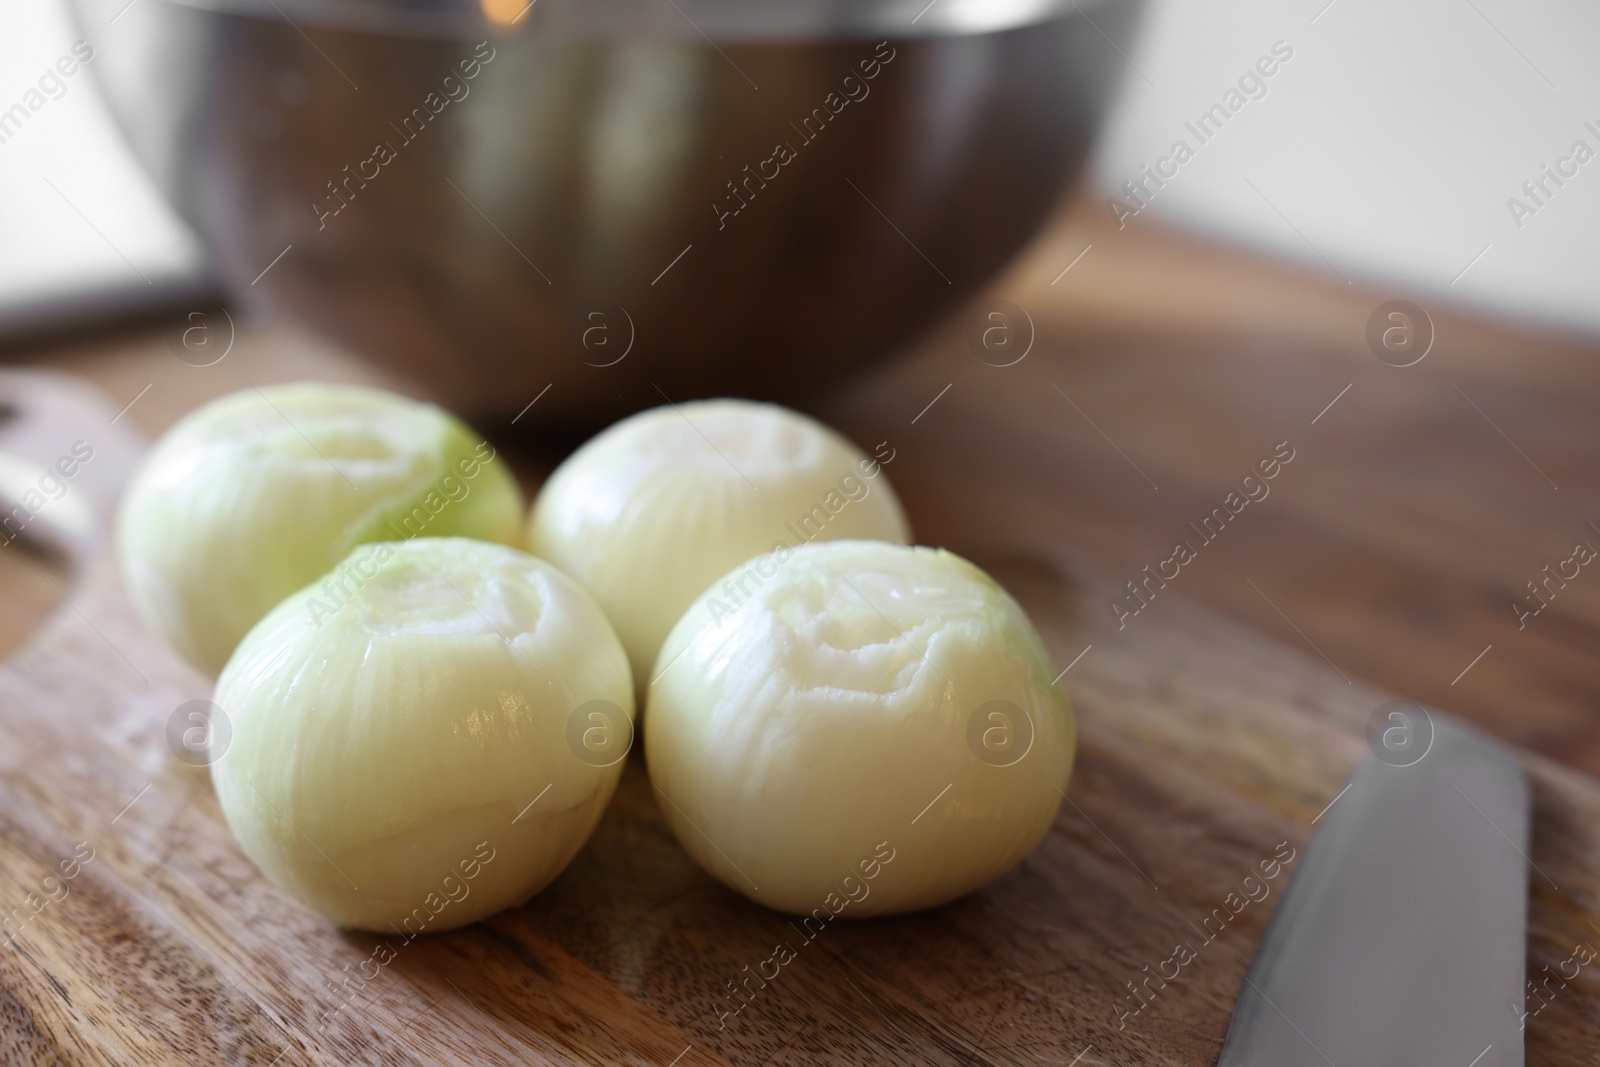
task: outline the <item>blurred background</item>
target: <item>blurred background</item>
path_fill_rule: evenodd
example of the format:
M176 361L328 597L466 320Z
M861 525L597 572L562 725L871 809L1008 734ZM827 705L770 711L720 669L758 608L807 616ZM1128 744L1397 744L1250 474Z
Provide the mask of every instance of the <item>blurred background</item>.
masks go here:
M1583 139L1600 148L1586 121L1600 126L1600 72L1590 53L1600 34L1600 10L1590 5L1518 5L1499 0L1427 0L1398 7L1369 0L1320 0L1291 4L1226 0L1200 5L1151 0L1137 29L1108 24L1105 46L1125 75L1087 172L1092 194L1142 207L1122 189L1184 138L1200 151L1138 211L1140 222L1158 221L1269 252L1337 278L1397 285L1491 312L1594 333L1600 326L1594 281L1600 268L1600 210L1600 181L1586 165L1535 214L1514 218L1507 198L1538 206L1522 188ZM48 320L56 307L78 307L92 293L112 309L193 285L204 266L201 245L164 201L119 137L92 77L70 79L68 91L0 147L0 331ZM61 2L6 5L0 39L1 100L9 107L81 36ZM1279 40L1294 54L1215 139L1201 146L1187 129Z

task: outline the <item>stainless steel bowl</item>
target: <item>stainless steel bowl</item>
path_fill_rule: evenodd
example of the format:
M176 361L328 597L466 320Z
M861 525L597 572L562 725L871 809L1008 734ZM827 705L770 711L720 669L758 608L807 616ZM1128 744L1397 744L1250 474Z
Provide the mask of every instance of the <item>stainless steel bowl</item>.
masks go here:
M179 209L206 237L221 276L236 298L260 299L375 361L400 369L455 407L479 414L517 412L538 394L540 424L581 429L647 405L700 395L737 394L803 402L807 390L895 347L985 283L1033 233L1078 171L1123 60L1103 35L1126 35L1136 7L1106 0L537 0L134 0L75 0L82 30L98 47L95 69L132 145Z

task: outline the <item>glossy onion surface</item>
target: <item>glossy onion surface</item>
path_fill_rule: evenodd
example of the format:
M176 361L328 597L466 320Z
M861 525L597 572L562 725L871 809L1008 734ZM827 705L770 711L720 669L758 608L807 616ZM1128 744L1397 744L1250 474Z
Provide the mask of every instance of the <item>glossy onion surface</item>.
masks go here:
M371 388L321 383L299 383L248 389L220 398L190 413L163 436L142 462L123 498L118 525L118 548L124 580L138 614L182 655L207 675L216 675L244 633L284 597L326 573L358 543L456 535L509 543L518 540L522 499L507 465L487 443L442 409Z
M751 561L705 592L675 626L660 653L645 719L645 755L665 815L685 849L726 885L776 909L801 914L864 916L926 908L957 898L1012 868L1048 831L1067 785L1075 749L1074 721L1036 631L1013 599L977 567L944 550L847 540L780 551ZM731 583L743 596L729 604L722 590Z
M783 407L740 400L717 400L678 404L646 411L614 425L584 445L555 471L537 497L530 521L529 550L572 573L603 606L627 648L641 693L662 641L683 612L708 585L744 561L779 546L851 538L874 538L902 543L910 537L907 522L880 463L825 426Z
M280 888L340 924L375 930L436 930L461 925L527 899L559 874L591 833L615 787L632 734L633 690L625 653L598 606L572 579L549 564L510 547L457 538L360 545L346 562L344 596L330 604L321 586L311 586L280 603L246 636L218 679L214 700L231 725L231 742L211 770L217 796L231 828L252 859Z

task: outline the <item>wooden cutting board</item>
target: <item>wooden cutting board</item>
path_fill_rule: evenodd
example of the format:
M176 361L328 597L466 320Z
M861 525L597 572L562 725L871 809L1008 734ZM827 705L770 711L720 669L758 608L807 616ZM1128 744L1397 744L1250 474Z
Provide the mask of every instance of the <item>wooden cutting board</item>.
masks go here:
M172 758L165 735L170 716L208 687L139 626L123 598L103 541L59 592L60 603L32 639L0 667L0 904L21 928L0 954L0 1060L6 1063L470 1064L609 1063L687 1067L709 1064L1213 1064L1243 975L1295 862L1207 941L1198 930L1261 862L1300 853L1364 747L1363 725L1388 694L1347 679L1313 653L1264 637L1166 590L1122 630L1107 606L1123 585L1029 523L1033 486L951 406L939 433L972 444L966 465L934 468L931 454L903 448L890 474L923 487L911 502L921 534L984 565L1013 592L1039 626L1077 709L1082 737L1077 768L1052 833L1016 870L960 902L922 915L833 925L805 943L785 917L753 905L702 874L667 832L636 755L598 832L566 873L529 904L467 929L413 941L341 932L281 895L254 868L227 832L204 774ZM1600 786L1585 776L1527 755L1535 802L1528 975L1543 982L1583 944L1600 945ZM1528 1025L1528 1064L1590 1064L1600 1043L1600 964L1549 984L1548 1003ZM731 993L782 941L799 951L775 980ZM1178 982L1145 984L1148 973L1181 942L1198 954ZM914 825L895 835L896 848L918 848ZM107 428L106 468L122 466ZM380 969L370 962L386 943L395 957ZM269 375L318 373L315 361Z

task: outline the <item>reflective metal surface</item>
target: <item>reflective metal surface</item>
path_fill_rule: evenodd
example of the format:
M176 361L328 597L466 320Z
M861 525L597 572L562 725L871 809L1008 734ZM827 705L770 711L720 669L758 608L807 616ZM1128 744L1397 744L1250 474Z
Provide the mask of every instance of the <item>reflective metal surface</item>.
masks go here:
M1034 24L1077 11L1102 8L1107 0L742 0L420 0L170 0L196 9L292 20L295 24L386 32L462 36L485 29L513 28L547 38L618 40L668 39L718 42L919 37L992 32Z
M1456 1064L1460 1067L1521 1067L1528 879L1539 876L1529 863L1529 794L1523 772L1508 752L1464 726L1399 701L1374 732L1374 753L1358 766L1345 793L1328 809L1250 967L1219 1061L1219 1067L1414 1067L1424 1064Z
M540 395L530 422L579 429L670 398L741 393L803 404L808 390L894 348L983 285L1032 234L1076 174L1123 60L1100 33L1126 38L1135 6L1050 0L734 3L729 0L541 0L531 8L498 0L304 5L243 0L76 0L83 32L97 43L96 71L135 149L182 212L209 238L220 273L236 296L266 302L371 358L402 370L458 409L514 415Z

